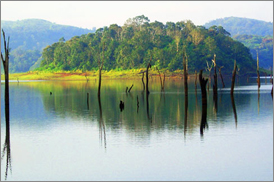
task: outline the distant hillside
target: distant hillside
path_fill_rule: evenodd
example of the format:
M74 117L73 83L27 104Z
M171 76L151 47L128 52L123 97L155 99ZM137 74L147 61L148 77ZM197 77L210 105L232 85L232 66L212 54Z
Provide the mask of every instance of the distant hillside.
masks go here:
M225 18L217 19L209 22L204 25L207 29L208 28L214 25L221 26L231 34L231 36L233 36L239 34L256 35L261 36L265 36L269 35L273 36L273 22L267 22L259 20L251 19L247 18L231 17L227 17Z
M253 58L256 60L257 56L256 52L258 51L259 54L260 66L266 68L273 67L273 23L257 20L245 18L227 17L228 18L219 19L211 21L204 26L208 28L214 25L221 26L230 33L232 38L242 43L249 48Z
M63 25L59 25L45 20L37 19L26 19L28 20L8 21L1 21L1 28L5 30L6 36L10 36L10 46L11 50L10 57L10 72L23 72L28 71L31 66L35 64L35 63L41 55L42 50L47 46L59 41L59 39L63 37L65 40L69 40L71 38L75 36L79 36L83 34L91 33L95 31L95 27L93 30L79 28L77 27ZM1 50L3 53L3 46L2 31L1 34ZM1 66L2 69L2 63Z

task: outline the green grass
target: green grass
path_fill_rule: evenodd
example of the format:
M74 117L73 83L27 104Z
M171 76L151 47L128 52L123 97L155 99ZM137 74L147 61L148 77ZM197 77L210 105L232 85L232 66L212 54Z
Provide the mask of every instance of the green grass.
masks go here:
M12 80L66 80L87 80L87 79L91 80L98 79L99 71L91 71L83 72L79 70L75 71L59 71L55 72L45 71L30 71L23 73L17 73L9 74L9 79ZM142 77L142 73L139 73L146 70L144 69L132 69L130 70L123 70L119 71L115 70L105 71L107 70L102 70L102 78L109 79L138 79ZM167 78L168 77L181 77L182 75L182 70L174 71L176 72L170 72L165 70L160 70L161 74L162 77L164 72ZM158 77L159 75L158 71L153 69L149 69L149 75L153 77ZM1 80L5 80L4 74L1 75Z

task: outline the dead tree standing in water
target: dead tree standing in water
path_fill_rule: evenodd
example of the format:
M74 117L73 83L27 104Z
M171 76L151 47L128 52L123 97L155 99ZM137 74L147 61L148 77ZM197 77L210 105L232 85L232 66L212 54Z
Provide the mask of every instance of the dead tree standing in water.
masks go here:
M203 131L207 125L207 120L206 122L207 114L207 98L206 89L206 85L208 81L208 79L204 79L202 75L203 70L200 70L199 77L200 84L202 96L202 116L200 128L200 134L203 135Z
M1 59L3 64L5 76L5 110L6 128L6 137L4 147L2 152L2 156L1 161L4 156L6 152L7 153L5 178L6 181L8 173L8 169L9 167L11 171L11 161L10 142L10 121L9 116L10 118L9 107L9 54L10 50L9 45L9 41L10 37L8 37L8 42L6 42L6 39L4 30L2 29L3 36L4 42L4 47L5 53L4 57L1 51Z
M9 52L10 50L9 45L9 41L10 37L8 37L8 42L6 42L6 39L4 30L2 28L3 37L4 41L4 45L5 55L4 57L1 51L1 59L3 64L5 76L5 112L6 122L9 122Z
M218 86L217 85L217 73L216 69L217 71L216 67L217 68L216 60L216 56L214 53L214 59L212 61L214 65L214 77L213 92L213 96L215 111L216 114L217 110L217 102L218 98L217 91Z
M214 53L214 59L212 61L214 65L214 78L213 91L214 95L217 95L217 73L216 69L217 67L216 60L216 56Z
M148 63L146 71L146 92L147 96L149 93L148 84L148 79L149 81L148 76L148 71L150 67L151 69L151 65L152 64Z
M234 89L235 80L237 67L236 63L236 59L234 62L234 68L232 76L231 90L230 94L233 95Z
M222 83L224 89L225 87L225 83L224 85L223 77L221 73L221 69L225 66L221 66L220 68L219 66L219 73Z
M258 90L260 87L260 81L259 68L259 64L258 51L257 52L257 76Z
M184 76L184 86L185 96L188 96L188 87L187 78L188 76L186 63L187 61L186 62L187 56L185 55L183 55L183 62Z
M101 84L101 72L103 67L104 61L104 55L105 43L103 43L103 54L101 63L98 59L99 74L99 78L98 91L98 96L100 96Z
M213 67L214 64L212 62L212 64L210 67L207 61L207 67L205 69L209 71L209 84L207 85L207 89L209 93L209 85L211 85L211 71Z
M156 67L157 70L159 74L161 86L161 91L164 91L164 87L165 77L165 73L164 75L163 82L162 80L160 72L158 68Z

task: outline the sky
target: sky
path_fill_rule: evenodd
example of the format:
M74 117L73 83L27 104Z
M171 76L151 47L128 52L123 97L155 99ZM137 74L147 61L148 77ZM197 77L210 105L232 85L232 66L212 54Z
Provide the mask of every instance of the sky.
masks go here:
M273 1L1 1L1 20L10 20L14 21L18 20L34 18L47 20L54 23L65 25L69 25L78 27L91 29L94 27L99 28L113 24L124 25L127 19L142 15L143 15L149 18L151 22L158 21L164 23L168 21L175 22L186 20L191 20L196 25L203 25L208 22L215 19L234 16L235 17L241 17L273 22Z

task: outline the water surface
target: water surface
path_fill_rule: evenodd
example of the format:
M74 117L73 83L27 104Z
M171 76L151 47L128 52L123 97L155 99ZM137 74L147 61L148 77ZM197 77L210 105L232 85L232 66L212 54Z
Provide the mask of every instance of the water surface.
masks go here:
M219 82L217 105L213 101L212 90L210 89L207 98L207 125L201 134L200 128L202 115L201 91L199 85L196 93L193 79L189 81L188 104L184 93L183 80L166 80L165 92L160 91L159 79L150 81L150 93L147 101L141 80L103 80L100 101L100 105L97 95L97 88L98 82L92 80L88 82L68 81L54 81L10 83L10 136L11 166L7 171L6 180L44 180L75 180L79 181L86 180L177 180L181 181L190 180L273 180L273 101L270 93L272 86L267 79L266 85L262 78L259 95L255 79L250 78L248 84L244 78L236 83L234 94L235 107L233 110L230 88L221 88L221 82ZM3 150L6 135L4 93L4 84L1 84L1 149ZM1 162L1 179L5 180L7 160L7 154L2 151L3 158ZM120 112L119 105L120 100L124 101L125 109ZM124 90L134 84L130 93L126 94ZM231 87L228 80L225 87ZM137 105L137 95L139 102L139 109Z

